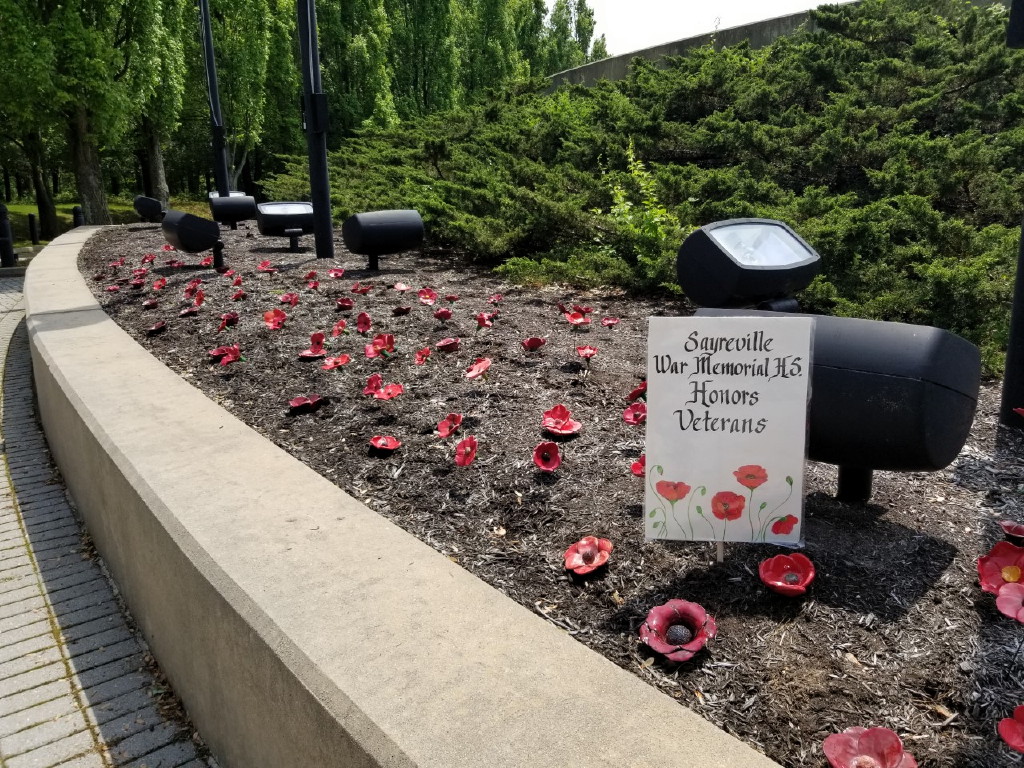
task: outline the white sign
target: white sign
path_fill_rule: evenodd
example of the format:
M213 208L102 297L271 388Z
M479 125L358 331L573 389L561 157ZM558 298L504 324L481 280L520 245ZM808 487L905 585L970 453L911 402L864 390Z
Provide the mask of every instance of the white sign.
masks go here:
M799 545L802 540L803 484L813 318L779 316L649 318L646 459L645 531L647 539L759 542Z

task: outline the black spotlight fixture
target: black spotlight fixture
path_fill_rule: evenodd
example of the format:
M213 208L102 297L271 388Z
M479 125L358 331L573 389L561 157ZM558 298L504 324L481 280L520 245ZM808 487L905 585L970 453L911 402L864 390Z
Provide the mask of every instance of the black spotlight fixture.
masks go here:
M209 196L209 204L212 218L217 222L237 230L237 222L257 218L257 206L254 198L246 195L240 191L232 191L226 196L219 195L217 191L210 191Z
M134 209L139 216L141 221L149 223L159 223L163 217L164 213L163 204L157 199L139 195L134 198L133 203Z
M395 253L420 247L424 237L424 225L420 214L414 210L384 210L355 214L344 221L342 227L342 237L347 248L353 253L369 256L368 268L375 271L379 269L379 256Z
M289 237L289 249L293 252L299 251L299 239L302 235L314 233L315 229L314 207L310 202L269 202L259 204L256 209L256 218L259 231L263 236Z
M215 269L224 270L223 250L224 245L220 238L220 229L217 222L180 211L169 210L165 213L161 226L165 240L178 250L190 253L198 253L212 248Z
M977 405L981 369L979 348L960 337L939 328L852 318L792 314L813 319L811 389L808 417L808 458L839 466L838 499L860 503L870 499L873 470L936 471L954 461L967 439ZM710 224L691 234L680 248L677 263L679 284L692 300L702 306L696 316L775 316L776 312L796 309L796 301L787 293L805 288L819 271L820 256L785 224L769 220L741 219ZM763 309L722 309L755 304Z

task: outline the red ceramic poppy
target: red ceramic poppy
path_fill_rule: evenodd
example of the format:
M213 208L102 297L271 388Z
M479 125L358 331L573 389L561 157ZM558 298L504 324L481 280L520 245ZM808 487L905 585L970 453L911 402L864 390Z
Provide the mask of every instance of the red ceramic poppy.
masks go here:
M303 280L315 280L318 274L316 270L311 270L305 274Z
M263 316L265 325L271 329L281 329L288 318L285 312L279 309L274 309L266 311Z
M145 277L149 272L148 268L143 268L139 267L141 268L136 268L131 271L133 277L137 278L141 277Z
M107 265L115 269L125 264L125 257L123 257L110 263Z
M146 282L145 280L141 278L130 280L129 285L135 290L140 290L145 286Z
M372 321L369 314L365 312L361 312L357 317L356 322L356 330L361 334L366 334L372 329Z
M336 308L340 311L348 311L354 307L354 300L350 298L344 297L336 299Z
M307 288L310 290L318 290L320 286L319 281L314 280L307 282Z
M1012 717L1002 719L998 724L997 729L1000 736L1008 746L1018 752L1024 753L1024 706L1019 706L1014 709Z
M152 263L156 260L156 255L152 253L148 253L143 256L140 262L142 264L147 264Z
M384 386L373 394L375 399L388 400L392 399L405 392L404 387L401 383L392 383Z
M393 451L400 447L402 443L393 436L381 436L377 435L372 437L369 442L372 447L381 451Z
M240 289L234 293L231 298L232 301L237 301L245 299L247 295L244 290Z
M183 309L179 313L179 317L187 317L197 315L199 311L199 307L194 305Z
M902 742L896 733L886 728L874 728L852 727L839 734L832 734L824 740L822 748L832 768L918 768L915 758L904 750Z
M531 337L523 340L521 344L526 351L530 352L534 352L540 349L546 343L546 339L538 337Z
M1024 525L1010 520L1000 520L998 522L1006 535L1015 538L1024 538Z
M404 316L410 314L411 310L411 306L397 306L392 309L393 316Z
M373 395L381 389L383 382L381 374L375 373L368 378L362 393L365 395Z
M772 524L771 529L772 533L778 535L786 535L791 534L793 529L798 521L798 518L792 515L788 514Z
M463 421L463 415L455 413L450 413L437 424L437 429L441 437L445 438L449 436L457 430Z
M987 555L980 557L977 562L977 566L981 588L985 591L996 595L1001 587L1007 583L1019 583L1024 575L1024 548L1016 546L1006 541L996 543Z
M110 285L105 288L106 293L107 292L119 292L121 288L117 285Z
M437 300L437 293L430 288L424 287L418 291L418 295L420 303L431 307Z
M230 312L229 313L225 313L220 316L221 322L217 330L218 333L225 329L227 326L236 326L239 318L238 313Z
M655 485L656 492L668 501L673 504L685 498L691 490L691 486L682 481L658 481Z
M235 345L219 347L209 351L209 355L216 360L219 359L220 365L225 366L232 362L237 361L241 358L239 345Z
M396 282L393 286L394 291L403 292L409 291L411 287L401 282Z
M368 284L364 285L357 281L350 290L354 293L361 295L366 295L372 288L372 284Z
M379 356L388 356L394 353L395 349L395 340L393 334L379 334L372 340L371 344L365 345L364 350L367 358L375 358Z
M566 570L570 570L579 575L587 574L606 564L613 549L613 545L610 540L587 535L569 547L564 554L564 566Z
M758 465L745 465L740 467L733 473L736 478L738 483L751 490L755 489L767 481L768 477L765 469Z
M556 435L565 436L575 434L579 432L582 426L580 422L572 419L569 409L564 404L559 404L548 410L543 413L542 424L542 429Z
M166 278L161 277L154 281L152 288L153 291L162 290L166 286L167 282Z
M459 300L459 295L455 294L449 294L444 297L446 301L453 302L455 302Z
M600 322L603 327L613 327L617 325L620 321L620 319L615 317L604 317Z
M580 312L564 313L565 319L572 325L577 328L591 323L591 319Z
M208 267L212 265L214 260L213 256L208 256L201 259L199 264L203 267Z
M174 246L169 244L163 244L160 249L165 252L170 251L174 251L176 250Z
M227 277L231 277L235 275L235 271L232 269L225 269L220 272L223 276Z
M344 276L345 272L344 268L333 268L328 270L328 276L333 279L338 279Z
M158 334L166 329L166 325L165 321L159 321L146 329L147 335L152 336Z
M438 351L449 352L458 351L460 343L460 338L453 338L449 337L441 340L434 346Z
M148 299L143 301L141 305L144 310L154 309L158 307L159 303L157 299Z
M430 347L425 347L415 352L415 365L422 365L426 363L431 354L431 350Z
M258 271L268 273L274 273L278 270L273 267L270 260L263 260L257 267Z
M1018 583L1008 583L999 588L996 599L996 606L1000 613L1019 622L1024 623L1024 584Z
M634 425L642 424L646 421L647 413L647 405L643 402L636 402L624 409L623 418L626 423Z
M327 351L323 345L325 338L325 334L321 332L314 332L310 338L310 347L299 353L299 357L303 359L319 359L326 356Z
M651 609L639 631L641 641L671 661L680 662L688 661L717 634L717 627L713 618L707 614L704 608L698 604L689 601L676 599Z
M801 553L795 553L791 555L781 554L763 561L759 565L759 577L766 586L773 591L786 596L797 596L805 593L807 588L814 579L815 575L815 569L811 560Z
M580 346L576 347L577 354L583 359L588 361L598 353L598 349L595 347L587 345L588 346Z
M631 464L631 470L632 474L639 477L643 477L645 473L646 457L642 453L638 460Z
M582 306L578 304L573 304L573 311L580 314L587 315L593 312L593 308L588 306Z
M447 308L441 308L434 312L434 317L439 320L445 321L449 320L452 316L452 311Z
M202 290L198 290L195 295L194 302L194 306L199 307L202 305L205 299L205 295Z
M492 313L481 312L475 317L479 329L480 328L488 328L493 326L493 317Z
M298 294L294 293L286 293L280 296L280 303L290 304L294 308L299 302L299 298Z
M456 445L455 458L456 465L464 467L469 465L474 461L478 446L478 442L475 436L468 436Z
M346 354L343 354L338 356L326 358L321 366L321 369L326 370L332 370L346 364L351 360L350 356Z
M315 410L322 402L322 398L316 394L311 394L307 396L298 396L289 401L289 406L293 412L306 412Z
M491 365L491 360L488 358L477 358L471 366L465 370L465 377L469 379L475 379L485 374Z
M242 285L242 278L243 277L239 276L232 281L232 285L233 287L237 287Z
M711 503L711 510L714 516L719 519L728 521L732 521L741 518L745 503L744 497L734 493L726 491L717 492L712 498Z
M487 301L493 304L497 304L503 300L503 295L499 293L495 293L487 298Z
M335 323L332 329L331 333L332 337L336 337L340 335L346 331L347 324L345 320L341 319Z
M560 466L561 458L557 444L553 442L542 442L534 449L533 460L536 466L542 470L548 472L553 472Z

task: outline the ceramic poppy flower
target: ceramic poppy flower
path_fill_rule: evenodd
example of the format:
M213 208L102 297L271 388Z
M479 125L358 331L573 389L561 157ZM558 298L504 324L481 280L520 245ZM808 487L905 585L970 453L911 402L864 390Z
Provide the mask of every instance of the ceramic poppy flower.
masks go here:
M390 452L395 450L403 444L393 436L383 436L375 435L369 440L369 444L374 448L380 451L385 451Z
M159 321L146 329L147 335L152 336L162 332L166 329L166 325L165 321Z
M219 360L222 367L241 359L239 344L235 345L219 347L211 350L207 353L215 360Z
M411 306L397 306L392 309L393 316L404 316L410 314L411 310Z
M201 278L189 282L186 286L183 293L186 298L193 298L202 282Z
M886 728L876 728L850 727L841 733L828 736L823 742L822 749L832 768L917 768L917 763L913 756L905 752L902 742L896 733Z
M240 289L234 293L231 297L231 301L237 301L244 300L247 296L246 291Z
M366 284L364 285L357 281L350 290L354 293L361 295L366 295L372 288L372 284Z
M645 454L641 454L638 460L631 464L631 470L632 474L639 477L643 477L645 474L646 458Z
M493 326L493 320L497 313L492 313L480 312L475 318L479 329L480 328L489 328Z
M270 273L276 273L277 269L273 267L270 260L265 260L260 262L257 268L259 272Z
M580 312L564 313L565 320L570 323L574 328L578 329L583 326L591 323L591 319Z
M327 273L330 278L334 279L338 279L344 276L345 272L344 268L330 268Z
M456 338L449 337L442 340L435 344L435 348L440 351L449 352L458 351L460 344L460 339L456 337Z
M149 264L155 262L156 255L152 253L148 253L144 255L140 261L141 264Z
M647 407L645 402L636 402L624 409L623 418L626 423L634 425L642 424L646 421L647 413Z
M351 310L354 306L354 300L350 298L345 297L336 299L336 308L340 311L344 311Z
M538 337L530 337L522 340L521 344L526 351L530 352L534 352L538 350L546 344L546 339Z
M362 312L357 316L356 323L356 330L361 334L366 334L372 329L372 321L370 316L367 312Z
M169 244L164 244L163 246L162 244L160 250L165 252L170 251L174 251L176 250L174 246Z
M208 267L212 265L214 260L213 256L208 256L201 259L200 263L199 263L201 267Z
M166 278L161 277L154 281L152 285L152 290L156 291L161 290L166 286L167 282Z
M133 277L137 278L141 277L145 277L150 271L146 268L136 268L131 271Z
M351 359L349 355L343 354L338 356L326 358L321 366L321 369L326 370L332 370L349 363Z
M558 404L542 414L542 429L556 435L564 436L571 435L578 433L582 426L580 422L572 419L570 411L564 404Z
M767 559L761 562L758 570L761 581L771 590L777 593L788 596L796 596L804 594L815 576L815 569L811 560L801 553L793 553L792 555L782 554Z
M593 308L588 306L582 306L578 304L573 304L573 311L580 314L587 315L593 312Z
M707 614L703 607L690 601L674 599L650 610L638 633L642 642L671 661L680 662L688 661L717 634L717 627L713 618Z
M395 291L403 293L410 290L410 286L407 285L401 282L397 282L392 286Z
M541 442L535 449L533 455L533 461L538 468L546 472L553 472L561 465L561 458L557 444L553 442Z
M459 300L460 296L457 294L448 294L444 297L446 301L454 303Z
M647 386L647 382L643 381L632 390L626 398L628 402L633 402L646 396Z
M598 352L598 348L589 345L585 346L579 346L575 348L578 355L589 363L590 359L594 357Z
M346 332L347 323L344 319L340 319L342 320L337 321L332 328L332 332L331 333L332 337L336 337Z
M108 262L108 266L115 269L125 264L125 256L118 259L109 263Z
M620 319L615 317L603 317L599 323L604 327L613 327L617 325L620 321Z
M745 503L744 497L734 493L726 491L717 492L712 498L711 503L711 510L713 515L720 520L731 521L741 518Z
M765 469L758 465L745 465L740 467L733 473L736 478L738 483L752 491L767 481L768 477Z
M317 278L318 274L316 270L311 270L304 275L304 280L314 280Z
M198 290L195 295L194 300L194 306L199 308L203 304L205 299L205 295L202 290Z
M179 317L187 317L196 315L199 311L199 307L195 305L182 309L179 313Z
M237 287L241 286L243 281L241 276L237 276L232 282L232 287Z
M289 406L293 413L306 412L310 412L315 410L323 403L323 398L316 394L311 394L307 396L299 396L294 398L289 401Z
M237 325L239 317L238 313L230 312L229 313L225 313L220 316L221 322L217 330L218 333L222 331L227 327Z
M591 536L586 536L570 546L563 555L564 561L564 569L572 571L578 575L584 575L592 572L607 563L614 546L610 540Z
M392 383L384 386L372 394L375 399L385 400L389 400L404 393L404 386L399 383Z
M415 365L422 365L426 363L431 354L431 350L430 347L425 347L415 352Z
M418 291L417 293L420 303L431 307L436 301L438 297L437 293L432 289L425 287Z
M660 481L655 484L655 491L668 501L673 504L685 498L691 490L691 486L682 481Z
M1019 622L1024 623L1024 584L1018 583L1008 583L999 588L996 599L996 606L1000 613Z
M117 285L110 285L105 288L106 293L107 292L119 292L121 288Z
M501 293L495 293L487 298L487 302L494 304L500 303L504 298Z
M786 535L790 534L798 521L798 518L792 515L788 514L783 517L772 524L771 529L772 533L779 535Z
M996 595L1001 587L1007 583L1019 583L1024 575L1024 549L1006 541L996 543L987 555L980 557L977 562L977 566L981 588L985 591Z
M445 321L449 320L452 316L452 311L447 308L441 308L435 311L433 316L437 319L441 321Z
M439 435L443 438L448 437L458 429L463 420L463 415L455 413L450 413L436 425Z
M133 290L140 290L145 286L146 282L145 280L141 278L130 280L129 285Z
M371 343L365 346L364 350L366 357L372 359L381 356L387 357L394 353L395 349L395 340L393 334L382 334L375 336Z
M294 307L299 303L299 295L295 293L286 293L281 295L279 299L281 303L288 304Z
M457 466L465 467L470 465L474 460L476 456L478 446L478 442L476 436L467 436L456 445L455 454L455 462Z
M1024 538L1024 525L1010 520L1001 520L997 522L1001 527L1007 536L1015 538Z
M320 359L326 356L327 351L323 344L326 335L322 332L316 332L310 335L310 347L298 353L298 356L303 359Z
M1024 753L1024 706L1019 706L1014 709L1012 717L1002 719L998 724L997 728L999 735L1008 746L1018 752Z
M271 329L281 329L288 318L285 312L279 309L274 309L266 311L263 316L265 325Z
M315 280L312 280L307 283L307 289L315 291L319 289L320 285L319 281Z
M159 303L157 299L147 299L142 302L141 306L145 310L154 309L158 307Z
M368 378L365 386L362 392L365 395L373 395L381 389L383 382L382 374L375 373Z
M221 274L225 277L231 277L235 275L235 270L231 269L226 269L221 272Z
M491 365L491 360L488 358L477 358L471 366L465 370L465 377L469 379L475 379L486 374Z

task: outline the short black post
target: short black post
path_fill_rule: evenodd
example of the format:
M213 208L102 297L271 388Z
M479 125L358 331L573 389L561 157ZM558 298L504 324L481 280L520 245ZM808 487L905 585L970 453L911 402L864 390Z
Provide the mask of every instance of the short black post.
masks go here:
M1000 424L1024 430L1024 416L1014 409L1024 408L1024 224L1022 224L1022 234L1019 246L1016 269L1014 293L1011 305L1011 313L1000 408L998 416ZM1007 35L1007 46L1012 49L1024 48L1024 2L1020 0L1013 0L1008 20Z
M81 206L73 206L72 213L73 227L85 226L85 219L83 210Z
M836 499L845 503L860 504L867 502L871 498L873 470L869 468L849 465L838 465L838 486Z
M13 235L10 221L6 205L0 204L0 266L5 267L13 267L17 265L17 257L13 248Z
M29 237L32 244L37 246L40 242L39 237L37 218L35 214L30 213L27 215L28 223Z
M368 254L368 269L371 271L379 271L379 255L375 252Z
M300 228L290 228L284 230L284 234L289 237L289 250L292 252L299 252L301 249L299 243L299 238L303 235L303 230Z
M222 273L226 268L223 255L224 245L222 241L218 240L213 247L213 254L214 260L213 265L215 270Z

